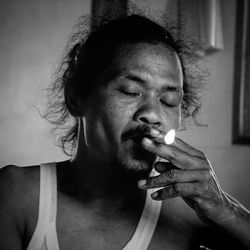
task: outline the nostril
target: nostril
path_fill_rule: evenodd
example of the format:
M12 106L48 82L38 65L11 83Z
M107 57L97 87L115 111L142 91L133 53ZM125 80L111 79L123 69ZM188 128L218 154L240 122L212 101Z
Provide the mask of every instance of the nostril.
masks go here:
M152 106L147 105L146 107L146 105L136 111L134 115L134 119L138 122L143 124L160 125L161 123L161 114L159 108L156 107L152 105Z
M139 120L144 123L149 123L148 119L144 117L140 117L140 119Z
M152 124L158 126L160 125L160 122L158 120L154 120L148 119L145 117L141 117L140 116L139 121L145 124Z

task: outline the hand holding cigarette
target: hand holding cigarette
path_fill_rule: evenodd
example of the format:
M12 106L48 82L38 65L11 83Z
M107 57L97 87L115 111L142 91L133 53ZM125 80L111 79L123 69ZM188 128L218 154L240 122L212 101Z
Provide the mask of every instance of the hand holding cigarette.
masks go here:
M138 182L138 186L142 189L148 189L161 188L157 191L152 193L152 198L156 200L163 200L180 196L195 210L200 219L208 221L222 220L221 215L223 215L226 208L225 200L227 199L217 180L211 165L209 161L204 153L196 149L179 138L175 136L175 130L173 129L166 133L162 131L152 128L150 132L152 139L144 138L142 144L144 148L150 152L155 154L161 158L167 160L167 162L156 162L153 167L161 174Z

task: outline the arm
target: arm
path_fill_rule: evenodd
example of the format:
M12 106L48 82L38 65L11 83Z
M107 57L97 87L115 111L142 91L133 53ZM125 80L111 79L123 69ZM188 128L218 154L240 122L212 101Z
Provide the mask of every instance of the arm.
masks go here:
M224 230L230 235L232 235L232 238L237 242L241 243L249 249L250 247L250 211L246 209L243 205L231 196L228 194L224 192L225 197L226 201L226 206L228 210L228 216L223 220L217 222L218 227L220 227Z
M210 163L205 154L189 145L177 137L175 142L169 146L164 143L164 132L160 131L158 135L152 134L152 140L144 140L143 145L146 149L164 159L168 160L168 162L156 162L155 167L160 174L158 177L152 177L139 183L139 187L143 189L157 188L161 187L163 188L152 194L152 198L156 200L162 200L181 196L188 205L195 210L197 216L215 232L215 238L219 238L223 235L229 240L250 249L250 212L237 201L227 194L221 188ZM213 234L207 234L208 241L213 241Z
M229 208L228 215L229 216L225 216L225 219L220 221L215 221L205 227L197 232L200 234L201 242L212 249L242 249L240 250L246 249L250 249L248 244L249 240L249 218L250 213L246 208L236 200L228 194L224 192L226 202L229 202L227 208Z
M10 249L14 250L18 250L22 249L22 245L21 236L23 229L19 222L18 218L18 214L16 210L18 199L16 199L17 189L15 182L16 177L15 176L15 167L10 166L4 168L0 170L0 228L0 250L8 250Z

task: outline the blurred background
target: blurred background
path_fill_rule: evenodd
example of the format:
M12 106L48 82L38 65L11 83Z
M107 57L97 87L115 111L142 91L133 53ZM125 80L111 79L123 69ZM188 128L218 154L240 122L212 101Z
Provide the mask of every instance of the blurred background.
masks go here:
M42 107L46 101L45 89L51 82L52 76L77 18L82 15L106 11L105 2L109 3L113 1L68 0L0 0L0 166L11 164L22 166L62 160L67 158L55 144L55 139L51 134L51 126L40 117L39 113L35 107ZM222 187L250 209L250 144L233 144L233 120L235 116L233 110L235 95L234 90L235 80L235 55L236 31L240 27L236 27L236 0L188 0L184 1L172 0L135 0L131 2L152 16L157 16L161 12L167 13L176 23L180 17L181 9L186 13L187 27L194 36L203 43L203 48L197 52L209 70L210 75L202 97L203 104L198 120L208 125L203 128L189 122L186 132L180 132L179 136L206 153L212 164Z

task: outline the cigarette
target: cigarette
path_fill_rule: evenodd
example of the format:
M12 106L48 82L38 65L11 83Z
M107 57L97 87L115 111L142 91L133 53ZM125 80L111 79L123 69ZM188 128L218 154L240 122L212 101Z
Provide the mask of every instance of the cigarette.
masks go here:
M166 133L165 137L164 135L164 140L167 145L169 145L173 143L175 139L175 129L172 129L167 132L169 133Z

